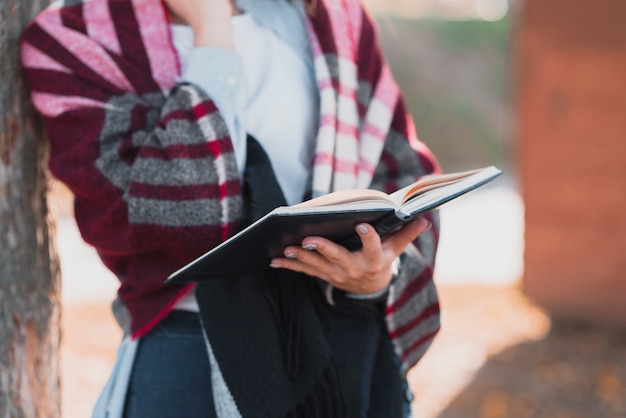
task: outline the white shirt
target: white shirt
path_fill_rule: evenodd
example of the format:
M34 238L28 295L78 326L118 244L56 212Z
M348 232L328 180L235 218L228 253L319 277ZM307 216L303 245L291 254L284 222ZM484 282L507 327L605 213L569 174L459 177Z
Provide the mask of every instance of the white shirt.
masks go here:
M173 43L179 55L184 79L195 83L207 91L216 104L225 120L230 132L240 173L244 171L246 134L251 134L262 144L269 157L288 204L299 203L302 199L308 180L319 116L319 97L314 73L306 58L307 51L299 51L285 41L271 28L260 24L252 14L244 13L231 19L235 52L210 48L193 48L193 33L188 26L172 25Z

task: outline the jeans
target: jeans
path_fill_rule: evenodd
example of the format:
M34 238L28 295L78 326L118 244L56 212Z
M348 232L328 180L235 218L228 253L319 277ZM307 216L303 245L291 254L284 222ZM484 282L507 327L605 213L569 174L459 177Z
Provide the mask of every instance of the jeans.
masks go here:
M124 418L217 418L212 397L210 369L207 350L197 313L178 311L173 311L152 330L141 339L137 351L127 394L124 412ZM406 383L403 408L405 418L411 418L411 404L412 396Z
M212 418L216 417L212 396L209 363L201 326L196 313L178 311L174 311L145 336L140 341L127 394L124 418Z

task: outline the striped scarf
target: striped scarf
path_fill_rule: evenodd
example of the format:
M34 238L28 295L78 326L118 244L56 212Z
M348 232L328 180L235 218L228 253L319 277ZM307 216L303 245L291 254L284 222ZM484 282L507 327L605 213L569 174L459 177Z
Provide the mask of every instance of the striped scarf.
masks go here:
M172 42L167 15L160 0L65 0L46 9L26 28L21 42L22 63L34 104L43 117L50 143L50 171L75 194L75 217L84 240L95 247L103 261L120 279L116 315L126 331L137 337L146 334L191 287L162 285L168 274L228 238L240 228L243 215L241 184L227 128L211 98L197 86L179 81L180 67ZM425 145L418 140L410 117L377 43L375 27L358 0L322 0L307 23L313 51L321 108L315 155L312 167L311 195L316 196L341 189L370 187L390 192L438 169L437 163ZM439 228L436 214L429 214L433 226L401 255L400 271L389 292L386 310L387 329L406 370L419 360L439 329L439 304L432 277Z

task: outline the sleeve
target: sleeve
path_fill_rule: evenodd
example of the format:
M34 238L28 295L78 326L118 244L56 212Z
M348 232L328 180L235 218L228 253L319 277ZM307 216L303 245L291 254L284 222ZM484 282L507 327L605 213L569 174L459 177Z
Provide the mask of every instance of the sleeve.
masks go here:
M228 128L214 101L198 86L183 81L165 89L142 58L149 54L140 49L131 55L118 54L77 30L36 20L24 32L21 42L22 65L34 104L43 117L50 145L49 166L52 173L69 186L75 196L75 216L84 239L102 253L113 255L144 253L155 249L175 247L190 260L233 233L242 210L239 178Z
M402 360L405 372L420 359L439 330L440 325L438 297L433 280L434 265L439 234L439 220L437 212L431 212L425 215L432 224L432 228L419 236L413 244L408 246L399 259L398 271L388 291L385 313L388 331L396 352ZM392 114L391 123L386 135L382 154L374 172L371 187L389 193L407 185L424 175L440 171L437 161L425 144L418 139L412 119L406 108L403 98L399 96L391 110ZM383 77L380 75L389 71L378 42L376 28L370 17L361 9L361 18L359 32L359 46L357 56L358 75L360 85L368 86L368 92L376 91L377 85ZM376 106L370 92L368 106ZM360 96L366 96L367 92Z

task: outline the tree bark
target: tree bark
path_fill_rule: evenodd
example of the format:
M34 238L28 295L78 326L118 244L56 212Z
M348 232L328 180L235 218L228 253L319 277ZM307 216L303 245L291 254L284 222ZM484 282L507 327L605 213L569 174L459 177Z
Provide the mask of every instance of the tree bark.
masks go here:
M54 225L47 215L45 156L46 149L42 127L30 103L20 71L19 58L19 37L24 27L47 3L39 0L0 0L0 402L0 417L50 417L57 418L61 416L59 363L60 325L60 282L59 263L53 243Z

